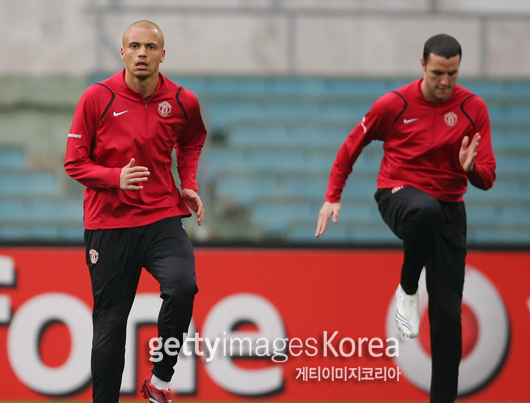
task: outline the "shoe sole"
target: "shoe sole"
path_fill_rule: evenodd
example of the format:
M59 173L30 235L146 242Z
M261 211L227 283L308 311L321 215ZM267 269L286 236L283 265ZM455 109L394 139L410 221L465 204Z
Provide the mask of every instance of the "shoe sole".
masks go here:
M150 402L155 403L159 403L159 401L154 398L149 391L149 390L146 384L146 381L144 381L144 383L142 385L141 391L144 398L149 400ZM173 402L173 399L172 399L168 402L171 403Z
M158 401L151 396L153 395L150 394L145 382L144 380L141 391L144 398L149 400L150 402L154 403L158 403Z

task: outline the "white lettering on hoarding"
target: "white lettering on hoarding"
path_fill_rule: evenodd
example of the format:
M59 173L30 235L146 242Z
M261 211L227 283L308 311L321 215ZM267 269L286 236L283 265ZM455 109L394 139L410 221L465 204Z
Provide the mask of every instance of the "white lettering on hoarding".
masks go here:
M14 261L11 257L5 256L0 256L0 287L14 287L16 282L16 274ZM11 319L12 311L11 302L9 296L5 295L0 295L0 324L8 324Z
M270 341L285 337L285 330L280 314L272 304L266 299L254 294L237 294L223 299L214 306L205 321L203 328L203 337L212 340L217 338L225 340L237 338L241 340L236 356L245 357L251 354L250 349L254 350L252 355L257 356L264 355L258 349L258 339ZM284 380L282 370L279 365L256 369L244 369L237 366L233 361L233 357L227 354L228 342L224 344L213 360L208 361L206 356L204 360L206 369L211 378L220 386L226 390L242 396L252 396L269 395L283 388ZM259 330L249 332L237 331L237 325L243 322L249 322L255 325ZM227 329L236 329L226 334Z
M218 386L236 395L256 397L270 395L281 390L285 384L282 366L276 364L301 355L312 356L322 353L324 357L361 357L364 353L374 357L386 356L394 357L408 379L421 389L428 390L430 379L430 359L415 339L399 345L395 332L394 307L389 310L387 334L386 345L384 339L340 337L338 331L324 332L320 344L317 339L287 338L281 315L267 299L255 294L234 294L219 301L206 316L201 334L197 333L193 320L181 350L171 386L179 394L193 394L197 392L197 356L201 356L207 373ZM78 393L90 383L90 349L92 329L90 308L74 295L58 293L43 293L28 300L13 313L10 298L6 295L0 295L0 324L9 324L7 345L9 361L14 372L23 383L35 391L50 396L64 396ZM480 388L501 367L509 345L509 322L502 300L492 284L477 270L467 267L464 301L473 311L478 320L480 338L471 354L462 360L459 393L468 394ZM161 302L158 293L143 293L137 295L130 313L127 330L126 360L121 391L126 394L137 393L138 327L149 324L156 324ZM54 321L64 323L70 332L72 344L67 361L58 367L49 367L41 359L39 349L40 338L48 325ZM14 287L16 281L16 273L13 259L0 257L0 286ZM234 363L237 358L266 358L272 361L268 367L243 368ZM155 353L159 346L176 353L178 347L175 339L164 344L148 345ZM426 307L426 290L422 283L420 306L422 312ZM242 323L252 323L257 330L245 331L238 329ZM530 298L527 302L530 311Z
M57 293L47 293L36 296L24 303L16 312L9 327L8 340L8 354L11 365L15 373L22 382L35 391L46 395L55 396L67 395L87 386L90 379L90 358L92 329L90 309L81 301L77 298L67 294ZM72 342L70 351L67 361L59 367L49 367L42 362L39 350L40 335L48 324L56 321L64 323L70 332Z
M11 318L7 343L9 360L15 374L26 386L39 393L50 396L64 396L79 392L90 384L90 360L92 329L91 312L84 302L71 295L60 293L43 293L26 301ZM208 338L199 337L192 320L187 338L183 345L171 384L172 389L181 394L195 394L197 386L197 355L203 356L207 372L218 385L233 393L246 396L258 396L272 393L280 389L284 381L282 369L277 366L264 369L245 369L237 367L230 356L213 360L213 352L221 349L217 342L208 347ZM239 342L232 345L237 357L245 357L253 353L248 348L259 349L258 338L266 342L266 354L255 355L270 357L269 348L272 340L285 337L285 332L280 315L266 299L253 294L240 294L226 298L215 305L206 318L204 327L205 335L221 334L243 322L253 323L259 328L259 332L248 332L234 331L230 333ZM137 294L129 317L126 346L126 357L121 392L127 394L134 394L137 390L137 333L139 326L156 323L161 302L159 294ZM39 348L40 337L49 324L54 322L61 322L68 328L72 342L71 350L65 363L57 367L47 366L41 359ZM285 354L284 345L272 347L274 354ZM206 353L200 350L200 341L205 341ZM175 349L177 343L172 343L166 348ZM189 354L182 353L187 346ZM222 348L227 349L226 343Z

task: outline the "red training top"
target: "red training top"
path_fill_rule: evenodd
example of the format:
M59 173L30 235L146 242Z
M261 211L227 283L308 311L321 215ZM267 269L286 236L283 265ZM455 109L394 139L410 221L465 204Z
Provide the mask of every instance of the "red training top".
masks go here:
M457 84L450 97L446 100L435 102L425 99L421 90L422 78L409 84L378 99L356 127L352 130L339 150L331 170L325 201L339 202L343 188L355 162L364 147L374 140L383 140L384 156L382 160L377 182L378 189L402 186L413 186L442 201L461 202L467 189L467 179L473 185L484 190L491 188L495 179L495 170L496 164L492 148L489 117L485 101ZM459 152L463 138L468 135L470 142L477 131L481 137L473 171L466 174L459 161Z
M104 229L133 227L145 225L173 216L191 216L190 211L176 186L171 170L173 148L176 148L177 166L182 188L197 191L196 176L199 158L206 136L206 130L202 120L198 100L192 92L174 83L160 74L157 88L150 97L144 98L126 84L124 70L107 79L91 86L83 94L77 106L67 142L65 164L66 173L85 186L84 207L84 224L86 229ZM143 190L122 191L119 187L121 170L132 158L136 158L136 165L148 167L150 174L147 181L142 183Z

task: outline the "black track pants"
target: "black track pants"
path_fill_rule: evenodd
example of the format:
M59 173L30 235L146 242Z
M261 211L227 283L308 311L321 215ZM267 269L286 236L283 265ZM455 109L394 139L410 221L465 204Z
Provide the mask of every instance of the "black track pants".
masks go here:
M375 196L383 220L398 237L403 240L404 258L401 275L401 284L406 293L411 294L416 292L422 268L426 267L426 279L429 298L429 311L432 363L431 394L431 402L439 403L454 402L457 396L458 372L462 349L461 308L465 269L466 245L466 219L465 206L463 202L454 203L439 201L426 193L413 187L405 187L399 190L381 189L376 192Z
M187 333L192 314L194 296L198 290L196 285L195 264L193 249L179 217L172 217L144 226L132 228L95 230L85 230L85 239L88 265L92 282L92 289L94 301L93 316L93 336L91 366L93 381L93 400L97 403L114 403L118 402L124 363L127 319L135 296L142 268L146 268L160 284L161 297L163 301L158 320L158 336L165 340L174 336L182 346L183 334ZM170 381L173 374L177 355L164 355L163 359L154 364L153 374L165 381Z

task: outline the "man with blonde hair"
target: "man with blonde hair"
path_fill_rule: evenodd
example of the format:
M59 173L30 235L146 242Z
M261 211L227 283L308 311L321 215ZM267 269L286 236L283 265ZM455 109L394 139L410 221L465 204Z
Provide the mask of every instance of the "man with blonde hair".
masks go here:
M105 80L89 87L79 100L68 137L64 169L73 178L85 186L84 215L86 258L91 278L94 301L93 314L93 339L91 365L93 380L93 401L99 403L118 402L124 363L127 318L134 300L142 266L160 283L162 304L158 319L158 336L164 341L175 338L181 346L191 320L194 298L197 290L193 249L180 218L191 216L190 209L196 213L198 224L202 224L204 209L198 191L196 177L199 159L206 135L198 101L193 93L163 76L158 70L165 57L163 33L156 24L144 20L133 23L124 33L121 56L125 64L124 70ZM162 349L163 358L154 364L152 374L142 384L142 393L152 402L168 403L173 400L168 385L174 372L177 355L169 355ZM171 170L173 149L176 149L178 174L181 182L182 192L177 189Z

